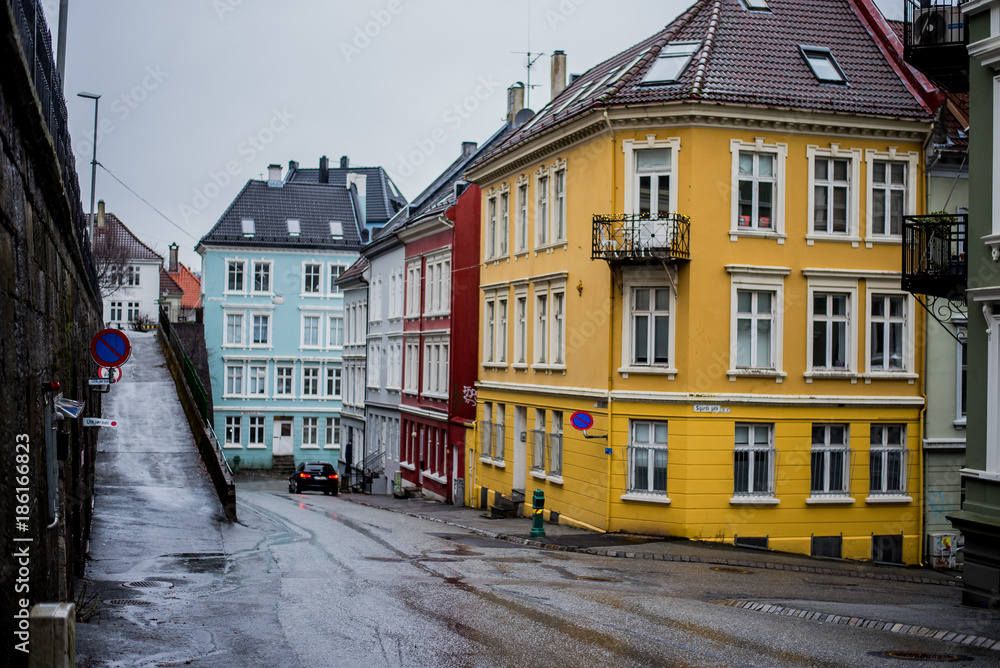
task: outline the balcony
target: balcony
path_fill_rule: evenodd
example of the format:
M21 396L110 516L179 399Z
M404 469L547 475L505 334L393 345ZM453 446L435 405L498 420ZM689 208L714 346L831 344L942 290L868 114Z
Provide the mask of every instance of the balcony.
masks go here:
M595 214L593 220L592 259L602 259L611 262L643 262L654 261L673 262L690 259L690 217L681 214L671 213L653 216L646 214Z
M967 285L967 215L934 214L919 216L905 216L903 224L903 255L902 288L913 294L963 301Z
M969 57L966 47L969 42L969 32L967 23L961 9L962 0L904 0L904 60L925 75L941 88L952 93L968 92Z

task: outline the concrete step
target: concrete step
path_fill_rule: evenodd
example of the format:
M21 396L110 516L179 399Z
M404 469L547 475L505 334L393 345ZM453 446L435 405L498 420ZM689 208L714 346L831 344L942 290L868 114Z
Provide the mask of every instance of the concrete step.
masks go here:
M285 456L272 456L272 472L276 475L285 476L289 476L294 472L295 468L294 456L290 455Z

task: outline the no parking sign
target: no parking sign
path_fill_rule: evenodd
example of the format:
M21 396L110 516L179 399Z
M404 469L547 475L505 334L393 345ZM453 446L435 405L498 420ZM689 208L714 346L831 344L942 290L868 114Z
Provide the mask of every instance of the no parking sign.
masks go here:
M91 353L94 360L102 367L119 367L129 360L131 352L131 345L129 339L123 332L113 329L103 329L93 337L91 344Z

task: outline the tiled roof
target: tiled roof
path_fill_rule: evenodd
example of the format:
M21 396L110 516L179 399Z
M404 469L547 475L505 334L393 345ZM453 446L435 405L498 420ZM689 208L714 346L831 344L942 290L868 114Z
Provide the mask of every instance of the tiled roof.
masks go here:
M178 272L168 272L173 279L181 288L183 292L181 303L182 308L201 308L201 299L200 295L201 287L201 281L193 272L182 263L178 263Z
M598 108L660 105L677 102L703 102L896 118L930 120L930 113L869 32L876 29L862 15L872 6L869 0L768 0L769 11L748 11L739 0L699 0L664 29L586 72L494 151L484 157L484 161L550 129ZM678 42L697 42L699 47L675 83L649 85L641 82L665 45ZM800 45L829 49L846 76L847 85L818 82L801 52Z
M122 249L125 257L132 260L157 260L162 262L163 258L135 236L115 214L107 213L104 217L104 223L103 228L99 222L95 224L94 237L94 255L100 257L104 248L117 255L117 249Z
M209 233L202 238L199 244L259 247L298 247L355 250L360 246L359 232L349 191L344 187L298 183L286 183L279 187L271 187L266 181L250 180ZM337 240L330 235L330 221L340 221L344 238ZM241 221L248 218L254 220L254 233L250 236L244 234ZM290 234L287 223L289 219L300 220L300 235Z
M363 275L364 271L368 269L370 265L368 259L362 256L356 260L353 264L341 273L335 282L339 285L346 283Z
M406 204L406 200L384 170L380 167L351 167L347 168L331 167L329 171L329 185L346 189L347 175L351 173L366 175L366 195L367 223L386 223ZM285 183L308 184L320 184L319 179L320 170L316 168L297 168L289 170L285 178Z
M175 281L170 274L161 266L159 275L160 283L159 291L161 295L168 294L179 294L183 295L183 290Z

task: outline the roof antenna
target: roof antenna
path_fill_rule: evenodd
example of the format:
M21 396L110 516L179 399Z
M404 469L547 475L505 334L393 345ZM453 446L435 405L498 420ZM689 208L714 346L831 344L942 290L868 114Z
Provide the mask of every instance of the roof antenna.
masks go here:
M530 78L531 70L536 61L544 55L544 53L533 54L530 50L531 36L531 0L528 0L528 51L524 52L513 52L511 53L523 54L527 56L526 63L527 77L526 75L525 98L524 108L530 108L530 92L533 87L539 87L540 84L532 85Z

